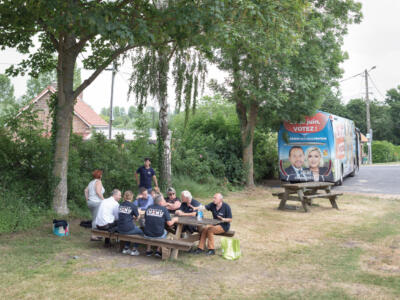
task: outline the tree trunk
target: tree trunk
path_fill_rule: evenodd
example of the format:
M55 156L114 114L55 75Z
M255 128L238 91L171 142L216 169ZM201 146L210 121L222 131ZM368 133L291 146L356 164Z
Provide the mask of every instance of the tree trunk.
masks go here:
M243 166L246 173L246 186L250 187L254 187L254 176L253 153L253 146L254 132L257 120L259 105L252 100L247 106L243 100L248 96L243 91L241 87L241 78L239 60L239 56L236 54L232 55L233 77L232 95L233 99L236 104L236 110L240 124L241 133Z
M249 115L247 115L247 109L245 105L240 101L236 101L236 107L240 122L241 133L242 147L243 147L242 152L243 165L246 172L246 184L249 188L254 186L254 173L253 154L253 150L254 132L256 124L258 113L258 105L255 103L251 103Z
M160 108L159 117L159 127L161 140L157 142L162 144L162 149L160 167L160 187L163 191L168 187L172 186L171 165L171 131L168 130L168 103L166 98L164 99L159 99Z
M69 213L67 202L67 181L68 169L69 147L70 138L75 100L73 96L73 84L74 68L76 60L76 55L69 53L65 50L71 47L75 42L74 37L66 37L60 43L57 68L57 91L56 117L55 121L56 131L53 167L53 174L55 181L55 187L53 197L53 207L56 213L61 215L65 215Z
M162 153L160 153L161 158L160 165L160 183L159 183L161 190L165 190L168 187L172 186L171 165L171 151L170 147L171 141L171 133L168 128L168 106L169 108L167 97L168 77L169 65L169 61L168 52L161 48L158 52L159 63L158 78L158 102L160 107L159 116L159 126L161 141L157 141L162 145Z

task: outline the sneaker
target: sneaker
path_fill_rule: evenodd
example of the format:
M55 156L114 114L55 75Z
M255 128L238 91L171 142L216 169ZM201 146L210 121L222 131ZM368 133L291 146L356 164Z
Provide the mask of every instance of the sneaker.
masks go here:
M152 256L153 255L153 251L146 251L146 256Z
M139 256L140 254L140 252L136 249L132 249L131 253L129 254L132 256Z
M199 248L194 247L192 248L187 252L189 253L194 254L197 250Z
M131 254L131 250L128 248L124 248L122 252L122 254L129 254L127 255Z
M204 250L203 250L199 248L197 248L194 252L194 254L200 254L204 253Z
M208 250L206 254L209 255L215 255L215 250L213 249L209 249L211 250Z
M162 253L158 251L156 251L155 254L156 257L162 258Z

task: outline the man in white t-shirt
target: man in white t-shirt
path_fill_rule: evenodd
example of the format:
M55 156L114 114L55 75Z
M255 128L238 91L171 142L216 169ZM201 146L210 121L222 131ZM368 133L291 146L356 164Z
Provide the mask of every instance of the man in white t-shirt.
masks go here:
M121 192L117 189L112 190L112 196L101 201L98 211L95 223L97 228L103 230L107 230L112 227L118 219L119 209L119 204L118 202L121 198Z

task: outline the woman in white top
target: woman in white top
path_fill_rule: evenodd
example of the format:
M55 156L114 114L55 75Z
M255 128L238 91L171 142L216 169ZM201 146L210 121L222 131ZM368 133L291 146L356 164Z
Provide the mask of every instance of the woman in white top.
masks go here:
M92 216L92 228L96 228L95 223L95 221L101 201L105 199L104 198L103 195L105 191L101 181L102 176L103 172L102 170L97 169L92 172L93 179L84 190L87 203L89 209L90 209ZM100 240L96 237L92 236L90 240Z

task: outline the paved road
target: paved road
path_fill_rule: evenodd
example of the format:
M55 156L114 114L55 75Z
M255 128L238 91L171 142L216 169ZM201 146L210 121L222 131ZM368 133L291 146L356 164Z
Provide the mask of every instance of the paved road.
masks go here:
M354 177L346 177L342 186L335 187L335 191L344 191L360 193L381 194L398 194L400 197L400 164L395 164L391 165L382 165L362 166L359 173Z

